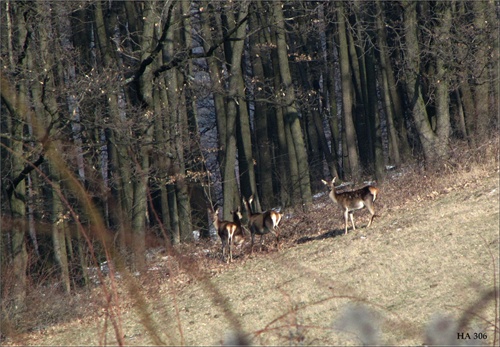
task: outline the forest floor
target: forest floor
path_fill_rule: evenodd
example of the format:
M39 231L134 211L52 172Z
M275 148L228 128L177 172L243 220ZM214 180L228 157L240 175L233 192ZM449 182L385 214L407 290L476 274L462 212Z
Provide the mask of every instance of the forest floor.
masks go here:
M111 313L122 330L125 345L213 345L236 342L237 332L253 345L358 345L364 342L395 345L421 345L425 343L449 343L447 336L464 338L450 343L475 343L493 345L498 326L498 283L499 243L499 175L498 160L491 164L451 169L431 176L418 172L398 172L378 186L382 191L376 203L377 215L372 226L366 229L369 214L365 211L355 213L358 228L344 235L342 210L329 200L326 194L317 197L309 213L289 211L282 225L281 250L275 249L272 236L267 236L264 249L249 255L247 247L242 254L238 250L233 264L222 263L220 256L220 241L215 240L176 250L185 256L176 256L159 251L150 259L150 271L143 277L122 276L116 280L116 287L107 281L108 288L119 297L119 308L106 309L106 298L101 287L76 293L71 299L48 300L49 305L42 299L32 315L47 315L45 322L22 332L9 334L1 345L117 345ZM57 307L66 305L71 311L50 312Z

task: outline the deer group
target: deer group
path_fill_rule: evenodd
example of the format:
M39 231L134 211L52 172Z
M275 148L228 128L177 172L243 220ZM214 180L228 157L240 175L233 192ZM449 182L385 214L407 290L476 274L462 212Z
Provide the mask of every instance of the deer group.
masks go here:
M233 221L219 220L219 207L214 211L209 209L209 214L211 214L213 223L218 235L221 239L222 245L222 254L227 263L232 262L232 253L233 247L241 245L245 240L247 235L241 222L242 216L239 206L236 211L230 211L233 216ZM251 206L253 199L253 194L248 200L243 197L243 202L247 211L248 219L248 227L251 237L251 252L253 253L255 235L260 235L260 248L262 250L263 236L268 233L272 233L276 238L277 247L279 248L279 237L278 230L280 222L282 218L282 214L274 210L270 210L260 213L254 212Z
M379 189L373 186L369 185L359 189L345 192L337 192L334 185L336 177L334 177L331 182L322 181L330 190L329 196L331 200L342 208L344 213L344 219L345 235L348 231L348 221L350 217L353 229L356 230L353 214L355 210L360 210L366 207L371 215L367 227L370 227L375 216L374 203L379 193ZM219 207L214 211L209 209L214 225L222 243L222 252L223 258L228 263L233 261L233 247L242 245L248 234L241 222L242 216L239 206L235 211L230 211L233 216L233 221L219 220ZM283 216L281 213L273 210L268 210L264 212L254 212L251 205L253 201L253 195L247 199L243 198L243 203L247 212L248 226L251 238L251 253L253 253L255 236L260 235L260 250L262 250L263 236L269 233L273 234L276 239L277 248L279 249L279 226Z

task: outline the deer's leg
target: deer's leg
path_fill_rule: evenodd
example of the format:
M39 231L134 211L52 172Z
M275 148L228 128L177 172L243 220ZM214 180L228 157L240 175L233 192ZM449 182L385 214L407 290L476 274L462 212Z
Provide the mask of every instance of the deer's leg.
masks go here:
M226 261L226 247L227 247L225 242L223 240L222 245L222 259L225 263Z
M275 236L276 240L276 246L278 250L280 249L279 242L279 235L277 231L277 229L272 228L270 229L269 229L271 234L272 233Z
M374 218L374 214L372 214L368 224L367 227L367 228L370 227Z
M238 245L239 251L239 257L242 257L243 255L243 243L241 243Z
M371 225L374 218L375 213L373 204L371 203L372 204L367 204L366 206L368 209L371 215L371 217L367 226L367 229Z
M254 243L255 234L252 230L251 232L251 254L253 253Z
M349 212L347 208L346 209L344 213L345 225L345 234L347 234L348 228L348 218Z
M273 235L276 239L276 246L279 251L279 231L277 223L276 224L271 220L273 219L267 219L264 231L266 231L266 230L273 234Z
M356 230L355 224L353 216L353 212L351 212L350 215L351 222L353 226L353 230Z

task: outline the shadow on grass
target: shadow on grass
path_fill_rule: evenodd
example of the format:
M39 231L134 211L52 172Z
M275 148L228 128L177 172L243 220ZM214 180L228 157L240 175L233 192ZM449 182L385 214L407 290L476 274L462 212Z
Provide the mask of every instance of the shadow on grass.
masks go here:
M344 234L345 233L344 229L334 229L323 234L316 236L312 236L314 237L307 236L300 238L295 242L298 244L303 244L308 242L322 240L330 238L333 238Z

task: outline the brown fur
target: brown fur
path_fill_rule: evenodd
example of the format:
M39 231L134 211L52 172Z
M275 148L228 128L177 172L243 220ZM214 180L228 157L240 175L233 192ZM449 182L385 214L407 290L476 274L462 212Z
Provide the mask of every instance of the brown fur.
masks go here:
M232 211L234 222L219 219L219 208L217 208L215 212L209 209L208 212L212 217L213 223L221 240L222 244L222 251L223 259L228 263L233 261L233 255L232 251L234 245L238 246L242 244L245 239L245 235L242 228L240 218L241 220L241 215L239 207L236 211ZM226 253L230 253L228 257Z
M353 212L366 207L370 211L371 217L367 227L370 227L375 216L374 203L379 193L379 189L373 186L366 186L357 190L339 193L337 193L334 186L335 178L333 178L331 184L324 180L321 181L331 189L329 196L333 202L337 203L344 209L345 229L345 233L347 235L349 215L353 226L353 230L356 230L353 216Z
M262 249L263 235L268 233L272 233L276 238L277 247L279 248L279 224L282 218L282 214L273 210L269 210L261 213L254 213L250 205L253 200L253 195L247 200L243 197L243 202L247 210L249 222L248 223L251 234L251 252L253 252L254 241L255 235L260 235L260 249Z

